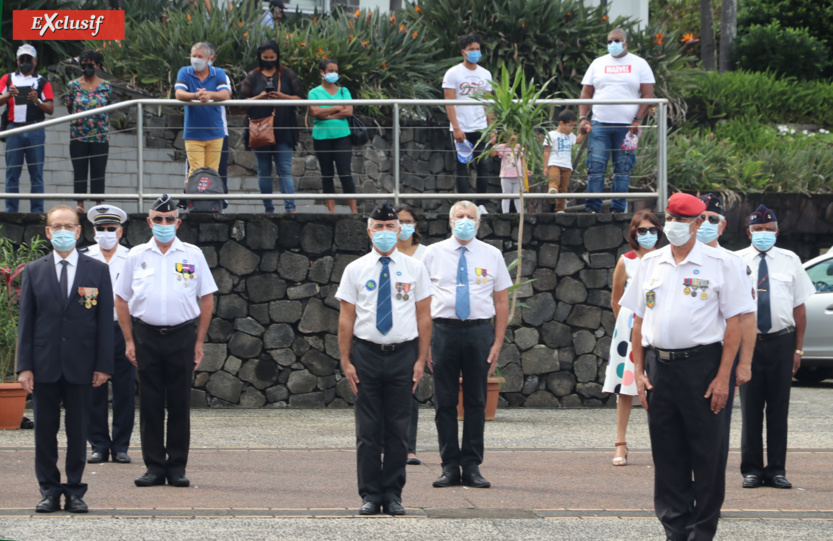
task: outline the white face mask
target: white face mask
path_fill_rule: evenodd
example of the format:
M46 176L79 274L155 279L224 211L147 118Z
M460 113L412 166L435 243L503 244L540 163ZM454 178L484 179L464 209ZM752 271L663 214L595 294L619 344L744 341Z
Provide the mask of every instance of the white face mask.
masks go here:
M688 242L692 235L690 231L691 223L675 222L667 222L664 229L664 232L670 243L675 246L682 246Z
M105 250L109 250L116 246L118 242L117 232L109 232L105 231L99 232L97 231L95 234L95 239L98 244L101 248Z

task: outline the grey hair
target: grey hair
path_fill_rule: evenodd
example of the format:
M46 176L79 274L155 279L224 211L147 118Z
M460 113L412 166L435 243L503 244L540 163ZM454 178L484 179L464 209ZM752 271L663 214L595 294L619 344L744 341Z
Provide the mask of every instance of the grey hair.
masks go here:
M148 213L148 217L153 217L153 212L158 212L153 209L149 209ZM178 220L180 217L180 212L179 207L176 207L175 212L176 210L176 216Z
M614 34L618 34L622 36L623 40L623 41L628 42L628 36L626 31L621 28L617 27L609 31L608 35Z
M367 229L371 229L372 222L373 218L368 217L367 222ZM395 221L397 222L397 226L401 225L398 219ZM381 220L376 220L379 221L383 221Z
M211 58L214 54L214 49L212 44L207 42L197 42L192 46L191 50L194 51L195 49L204 51L205 56Z
M449 218L453 221L455 211L459 206L465 209L469 209L474 208L476 215L476 219L479 220L480 218L480 212L479 207L472 202L467 200L461 200L452 205L449 211Z

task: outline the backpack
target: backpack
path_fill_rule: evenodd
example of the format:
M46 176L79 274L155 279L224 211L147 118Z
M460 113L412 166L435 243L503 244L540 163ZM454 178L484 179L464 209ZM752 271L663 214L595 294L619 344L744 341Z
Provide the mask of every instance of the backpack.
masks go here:
M221 196L224 194L222 179L217 171L211 168L204 167L195 170L188 180L186 190L186 194L218 194ZM189 212L215 213L222 213L222 197L218 199L214 200L199 199L201 200L188 200L188 206Z

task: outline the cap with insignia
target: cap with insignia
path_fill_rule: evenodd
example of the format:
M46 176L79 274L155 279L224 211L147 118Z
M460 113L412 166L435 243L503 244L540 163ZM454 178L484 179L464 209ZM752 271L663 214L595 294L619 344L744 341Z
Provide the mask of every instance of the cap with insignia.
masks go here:
M398 218L393 208L387 201L376 206L370 215L370 218L375 220L384 221L397 220Z
M698 197L706 206L705 210L710 212L714 212L724 216L724 209L720 198L710 193L703 195Z
M697 217L703 213L706 209L706 204L695 196L681 192L677 192L670 197L666 209L666 213L672 216L680 218L690 218Z
M757 208L749 217L749 225L764 224L778 221L773 211L767 208L765 205L761 204Z
M177 210L176 205L169 195L163 194L160 198L155 201L151 209L158 212L171 212Z
M105 204L95 206L89 209L87 213L87 218L93 225L110 224L122 224L126 222L128 218L126 213L121 209L112 205Z

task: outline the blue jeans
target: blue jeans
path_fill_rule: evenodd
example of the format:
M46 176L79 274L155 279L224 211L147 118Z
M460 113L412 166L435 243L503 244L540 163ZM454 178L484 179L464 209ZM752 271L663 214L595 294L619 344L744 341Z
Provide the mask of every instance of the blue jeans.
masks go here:
M603 123L596 121L590 121L593 129L589 135L588 152L586 163L588 173L587 188L587 193L602 193L604 189L604 179L609 157L613 155L614 175L611 192L625 192L629 191L630 173L636 162L635 152L626 152L620 149L630 125ZM611 212L624 212L627 207L626 200L618 198L612 200ZM602 200L586 198L585 203L586 210L600 211L602 207Z
M294 181L292 175L292 160L294 148L288 144L279 143L274 145L260 148L255 150L259 181L259 186L261 194L273 193L272 174L272 160L275 164L275 168L279 178L281 194L295 194ZM295 210L294 199L285 199L284 204L286 212ZM274 206L272 200L263 200L266 212L274 212Z
M19 181L25 159L29 174L32 193L44 193L43 174L43 167L45 155L45 131L43 128L20 134L7 136L5 157L6 169L6 193L19 193ZM42 213L44 209L44 201L40 199L32 199L30 203L30 209L32 213ZM6 212L19 212L19 199L6 199ZM14 123L10 124L9 128L15 127Z

